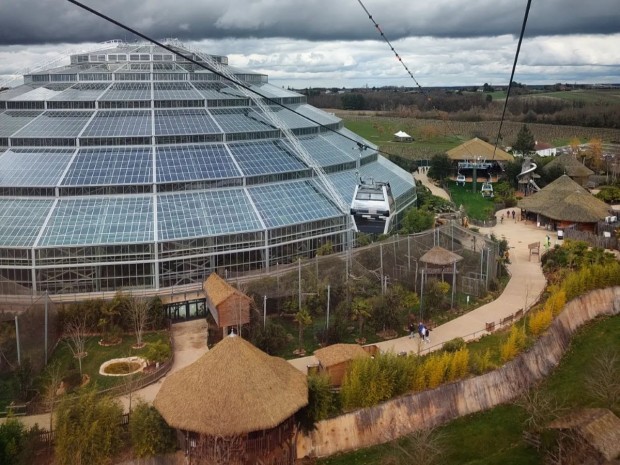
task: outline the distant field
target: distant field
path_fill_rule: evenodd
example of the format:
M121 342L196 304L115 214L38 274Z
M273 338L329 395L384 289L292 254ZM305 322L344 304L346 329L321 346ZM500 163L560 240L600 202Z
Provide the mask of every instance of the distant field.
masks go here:
M346 127L373 143L379 146L382 151L416 160L429 159L439 153L443 153L474 137L485 138L494 144L499 126L499 121L481 121L477 122L461 121L449 121L414 118L402 118L372 114L368 112L334 110L337 115L342 118ZM620 130L615 129L552 125L534 123L528 125L536 140L547 142L555 146L567 145L572 138L577 137L584 143L596 137L605 142L620 141ZM523 123L505 121L502 130L504 145L512 145ZM401 130L414 137L416 141L409 143L393 142L393 134Z
M595 103L606 102L610 99L617 100L617 103L620 103L620 90L615 89L611 90L593 90L583 90L564 91L550 92L545 92L533 94L533 96L542 96L556 98L573 102L580 101L587 103Z

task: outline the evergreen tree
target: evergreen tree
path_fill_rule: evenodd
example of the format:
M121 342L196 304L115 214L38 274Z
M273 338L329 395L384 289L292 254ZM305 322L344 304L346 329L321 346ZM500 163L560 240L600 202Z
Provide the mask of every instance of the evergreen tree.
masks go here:
M513 150L522 153L523 155L527 155L534 152L535 144L535 140L533 135L526 124L524 124L518 133L516 141L513 146Z

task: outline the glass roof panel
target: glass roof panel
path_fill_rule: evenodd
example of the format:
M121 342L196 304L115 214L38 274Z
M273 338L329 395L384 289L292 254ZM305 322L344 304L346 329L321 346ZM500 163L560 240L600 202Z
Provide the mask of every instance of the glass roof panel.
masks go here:
M284 89L268 83L265 83L260 85L251 85L250 88L259 92L271 98L288 97L299 97L300 95L298 93Z
M114 83L111 88L104 93L100 100L109 101L138 100L151 100L151 83L120 83Z
M62 183L63 186L109 185L132 184L149 184L153 182L152 169L152 153L150 148L136 147L125 147L121 148L80 149Z
M253 200L266 226L271 228L342 216L336 206L320 193L314 183L310 181L302 181L258 186L247 189Z
M307 166L300 161L285 149L282 141L262 141L255 142L228 144L228 146L243 172L247 176L296 171L307 169Z
M193 88L189 82L154 82L154 100L202 100L202 95Z
M318 123L325 125L330 124L338 123L342 120L335 116L310 105L306 104L300 104L302 105L292 106L290 107L299 113L300 113L310 118Z
M44 223L50 209L54 201L51 199L16 199L0 198L0 244L4 247L24 247L33 245Z
M358 159L360 156L360 154L364 157L369 155L375 153L376 150L370 149L364 149L362 152L356 142L343 137L336 133L329 131L331 132L326 132L321 135L328 142L342 151L346 153L351 155L354 159ZM367 141L362 142L367 144L368 146Z
M109 84L99 83L79 83L50 99L54 101L92 101L98 99L109 86Z
M225 189L227 190L208 191L163 195L159 195L157 204L158 216L159 240L164 241L177 240L186 238L212 236L249 231L257 231L263 229L260 221L251 203L243 189Z
M6 111L0 114L0 137L8 137L10 136L42 114L42 111Z
M12 98L11 101L41 101L50 99L58 95L60 91L48 89L44 87L40 87L31 91Z
M210 112L218 123L226 133L233 133L267 131L271 131L275 129L274 127L264 122L261 117L258 121L257 118L258 114L248 108L238 108L234 109L211 109Z
M317 127L317 124L282 107L271 106L269 110L289 128L302 128ZM270 124L269 119L262 114L262 112L252 112L253 116L262 120L267 124Z
M106 197L96 197L70 199L72 198L60 199L53 212L39 242L40 246L64 246L148 242L154 240L152 200L151 196Z
M35 137L39 138L50 137L77 137L94 112L62 111L46 111L35 121L13 135L16 137Z
M0 186L6 187L11 186L16 187L20 186L31 187L56 186L72 157L74 150L36 149L9 149L0 156Z
M353 157L354 152L348 154L337 148L328 142L327 140L320 136L304 136L297 139L306 150L316 161L320 166L329 166L337 164L351 162L355 160ZM290 143L285 140L286 147L290 147Z
M348 205L352 202L354 191L357 184L357 178L356 171L352 170L344 171L328 174L328 176L338 192L339 192L344 203Z
M155 135L178 135L209 134L220 133L222 132L205 109L179 109L177 110L155 110Z
M7 101L12 99L17 96L27 93L33 90L35 87L28 85L19 86L7 89L0 92L0 101Z
M141 136L152 136L151 111L147 110L116 110L114 111L98 111L81 136L82 137L118 137Z
M237 168L224 145L212 145L178 146L168 147L158 146L156 154L157 182L168 182L198 180L207 180L239 177L243 175Z

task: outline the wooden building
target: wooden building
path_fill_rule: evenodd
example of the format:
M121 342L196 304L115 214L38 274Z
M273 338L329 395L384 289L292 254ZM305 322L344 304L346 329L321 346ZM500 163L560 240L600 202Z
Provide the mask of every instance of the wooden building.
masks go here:
M356 344L334 344L315 351L314 355L319 362L318 372L327 374L330 378L330 382L333 387L341 387L346 371L352 360L359 358L367 358L371 356L368 351L361 346Z
M250 319L250 310L252 299L230 285L216 273L212 273L204 282L203 289L206 299L207 307L218 327L222 329L223 337L227 334L229 327L238 327L249 323Z
M281 358L269 356L238 336L233 335L225 338L193 364L167 376L153 404L168 424L178 430L182 445L186 452L189 464L197 463L213 465L292 465L296 459L295 438L296 428L294 418L295 413L308 404L308 395L306 375Z

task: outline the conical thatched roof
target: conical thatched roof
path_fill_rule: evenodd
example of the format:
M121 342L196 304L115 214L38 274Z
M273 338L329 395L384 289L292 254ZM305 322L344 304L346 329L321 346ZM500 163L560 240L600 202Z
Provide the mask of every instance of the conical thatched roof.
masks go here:
M566 153L556 157L550 162L543 167L543 171L547 172L555 167L559 167L564 173L570 177L587 177L595 173L585 166L579 161L576 158L574 154Z
M165 380L154 402L156 408L171 427L209 435L229 436L274 428L307 404L308 398L306 375L281 358L269 356L240 337L234 336L225 338L212 349L192 364L168 376Z
M563 175L536 193L523 199L518 202L518 207L547 217L557 221L563 221L579 223L593 223L604 219L609 213L609 206L591 194L567 175Z
M554 429L571 430L577 430L583 438L585 440L608 460L616 458L620 453L620 419L614 413L607 409L599 408L586 408L570 414L553 421L549 426Z
M513 156L504 151L499 148L498 147L494 154L494 145L488 143L478 138L474 138L446 152L448 156L451 160L472 160L480 157L487 160L506 161L512 161L514 160Z
M435 246L424 254L420 259L421 262L437 266L444 266L451 265L463 259L461 256L446 249L439 246Z
M359 345L355 344L334 344L315 351L314 355L323 367L329 367L344 362L358 358L366 358L371 356Z

